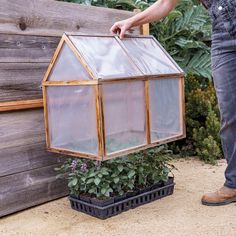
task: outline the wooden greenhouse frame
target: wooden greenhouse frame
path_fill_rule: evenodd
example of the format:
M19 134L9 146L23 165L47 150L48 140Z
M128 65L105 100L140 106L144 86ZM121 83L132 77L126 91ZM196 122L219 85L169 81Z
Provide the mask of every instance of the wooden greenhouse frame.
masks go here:
M42 84L43 90L44 113L45 117L46 141L48 151L79 157L93 159L102 161L114 158L119 156L126 155L130 153L142 150L162 144L177 140L186 137L184 95L184 74L181 69L166 52L156 39L152 36L128 36L128 38L145 38L152 39L159 48L160 48L173 64L178 73L147 75L143 74L140 68L131 57L119 38L118 36L108 35L98 35L69 33L65 33L62 38L57 48L46 73ZM88 85L93 86L96 99L95 103L96 105L96 122L98 146L98 154L96 155L70 150L69 149L53 147L50 141L50 126L48 118L47 88L51 86L83 86ZM125 149L108 154L106 151L106 134L104 116L104 97L102 91L102 86L105 84L112 84L122 82L126 83L136 81L144 81L145 109L145 126L146 144L137 146L131 148ZM118 78L104 79L99 77L90 67L90 66L76 47L70 38L72 36L97 37L110 37L115 38L131 62L133 64L139 69L142 74L143 75ZM150 115L149 86L149 80L159 80L161 79L178 79L179 109L180 113L179 122L181 132L165 139L166 138L153 142L151 140ZM52 72L53 67L59 56L61 49L66 44L72 50L78 60L92 78L92 80L82 80L60 81L48 81L49 78Z

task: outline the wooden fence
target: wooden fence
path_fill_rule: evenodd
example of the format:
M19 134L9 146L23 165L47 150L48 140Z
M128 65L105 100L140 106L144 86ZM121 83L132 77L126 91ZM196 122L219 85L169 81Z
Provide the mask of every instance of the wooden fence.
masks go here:
M42 104L41 82L49 62L58 43L60 38L64 31L71 32L108 33L109 29L114 22L134 15L134 13L104 8L89 7L76 4L59 2L52 0L0 0L0 216L2 216L54 199L67 195L67 188L64 180L56 179L56 174L54 170L60 161L58 155L46 152ZM142 27L139 29L135 29L133 33L138 34L146 30Z

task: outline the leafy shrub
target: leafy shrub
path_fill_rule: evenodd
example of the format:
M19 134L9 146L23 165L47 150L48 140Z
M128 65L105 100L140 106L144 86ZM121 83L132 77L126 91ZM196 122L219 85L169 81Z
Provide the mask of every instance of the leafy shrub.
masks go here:
M209 163L214 164L216 160L223 157L219 134L220 126L220 118L215 91L212 82L208 80L202 81L202 78L197 78L193 76L187 76L186 81L186 115L187 137L185 140L176 142L169 147L174 150L175 153L180 153L183 155L198 155L200 158Z
M153 184L167 181L169 173L173 167L168 163L170 159L169 152L162 146L157 148L151 149L137 153L131 154L124 157L102 162L95 161L84 159L67 159L63 165L59 168L55 168L64 176L66 173L68 181L68 186L71 194L76 196L81 195L88 195L99 199L103 199L112 196L117 196L122 195L126 192L152 185Z

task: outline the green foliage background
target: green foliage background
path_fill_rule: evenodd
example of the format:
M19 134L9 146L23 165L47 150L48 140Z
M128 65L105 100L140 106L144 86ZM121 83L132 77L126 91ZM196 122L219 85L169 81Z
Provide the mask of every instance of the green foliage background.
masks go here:
M197 0L180 0L176 8L165 18L161 21L152 23L150 33L155 36L158 40L186 73L185 87L186 97L186 111L187 133L187 139L168 145L177 153L183 155L197 155L207 162L213 163L223 156L218 132L220 127L219 114L215 93L211 77L210 43L211 31L211 21L209 15L203 7ZM134 11L136 8L144 10L156 1L150 0L63 0L64 1L78 3L82 4Z

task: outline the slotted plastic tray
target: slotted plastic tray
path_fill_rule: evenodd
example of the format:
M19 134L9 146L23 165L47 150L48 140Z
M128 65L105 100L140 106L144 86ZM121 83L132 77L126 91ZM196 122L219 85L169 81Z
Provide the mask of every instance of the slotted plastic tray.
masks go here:
M97 206L93 204L82 201L74 197L70 196L69 197L70 202L72 209L85 213L98 218L101 219L106 219L110 217L114 216L130 209L132 209L150 202L156 200L157 200L170 195L173 194L174 189L174 185L173 178L169 179L166 185L162 187L140 194L137 195L115 203L113 203L107 206L103 207Z

